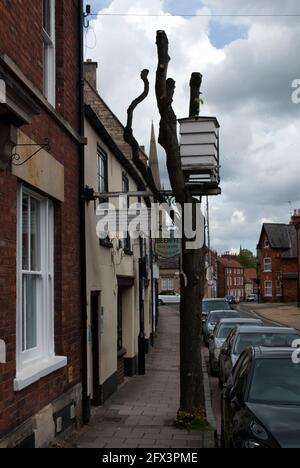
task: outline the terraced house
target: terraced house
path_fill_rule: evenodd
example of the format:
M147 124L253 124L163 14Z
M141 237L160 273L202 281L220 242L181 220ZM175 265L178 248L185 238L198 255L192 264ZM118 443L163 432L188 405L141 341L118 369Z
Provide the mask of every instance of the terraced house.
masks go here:
M81 108L81 90L82 1L58 0L4 1L0 1L0 70L1 90L0 113L0 367L0 447L40 447L45 445L58 433L80 419L81 397L80 353L81 333L81 276L80 237L80 167L84 141Z
M88 337L86 352L88 367L88 392L90 403L97 406L102 404L118 387L123 381L125 376L130 377L137 373L145 374L145 354L153 343L156 309L152 262L152 242L142 237L133 239L127 234L116 233L110 237L99 239L96 232L97 219L96 210L99 203L106 201L119 208L119 199L108 194L119 194L123 196L121 207L126 208L131 204L140 201L137 195L127 198L126 193L134 194L145 191L145 183L132 161L132 152L130 147L124 140L124 127L101 97L97 89L97 63L89 61L85 63L85 131L88 141L85 154L85 184L92 197L86 203L86 238L87 256L86 261L87 283L87 333ZM140 158L147 165L151 166L144 151L141 147ZM140 200L147 206L150 200L142 196ZM92 194L99 194L94 199Z
M297 226L300 220L300 214L299 210L295 210L294 215L291 217L290 224L277 224L267 223L263 225L257 249L259 269L258 274L260 285L260 297L262 301L269 302L297 302L299 294L299 257L297 233Z

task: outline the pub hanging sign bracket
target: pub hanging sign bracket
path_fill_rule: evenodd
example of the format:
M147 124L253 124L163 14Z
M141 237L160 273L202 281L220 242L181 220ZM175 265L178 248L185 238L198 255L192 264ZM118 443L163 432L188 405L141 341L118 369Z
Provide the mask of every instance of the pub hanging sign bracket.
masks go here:
M14 166L21 166L25 164L35 156L42 150L49 150L50 148L50 144L49 139L45 139L44 143L28 144L18 144L14 145L11 156L11 161ZM21 158L21 156L18 151L18 148L22 148L23 147L31 147L33 151L33 153L28 157L20 162Z

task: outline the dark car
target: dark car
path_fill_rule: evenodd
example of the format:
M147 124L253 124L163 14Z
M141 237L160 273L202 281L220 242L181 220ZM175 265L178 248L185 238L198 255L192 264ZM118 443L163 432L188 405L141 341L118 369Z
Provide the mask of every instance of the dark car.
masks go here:
M224 297L226 298L225 299L229 302L228 303L233 305L237 304L237 300L236 300L235 296L228 295Z
M211 311L208 315L203 327L203 338L205 343L208 344L209 342L209 337L212 336L216 327L219 323L221 319L228 318L228 319L233 318L240 318L240 314L236 311L230 310L219 310L215 311Z
M240 357L222 393L222 430L221 434L222 446L228 448L300 448L300 364L296 364L292 354L298 351L291 348L248 348Z
M232 310L232 308L226 299L222 298L214 298L212 299L203 299L202 304L202 321L205 322L206 320L207 315L212 311L219 310Z
M268 348L290 347L295 340L300 338L300 333L295 329L287 327L271 327L239 326L232 330L223 345L221 349L219 365L219 385L221 389L226 382L231 372L243 351L249 347L256 347L260 346Z

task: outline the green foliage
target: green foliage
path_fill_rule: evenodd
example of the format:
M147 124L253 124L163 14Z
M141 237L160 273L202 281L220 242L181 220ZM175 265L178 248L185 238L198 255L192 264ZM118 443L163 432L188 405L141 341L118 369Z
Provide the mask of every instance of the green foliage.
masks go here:
M210 427L207 421L205 413L203 409L196 408L190 412L187 412L180 409L177 414L177 417L175 421L175 426L179 428L190 430L208 430Z
M246 249L242 249L241 247L239 255L238 254L237 259L241 265L245 268L256 268L256 258L252 252Z

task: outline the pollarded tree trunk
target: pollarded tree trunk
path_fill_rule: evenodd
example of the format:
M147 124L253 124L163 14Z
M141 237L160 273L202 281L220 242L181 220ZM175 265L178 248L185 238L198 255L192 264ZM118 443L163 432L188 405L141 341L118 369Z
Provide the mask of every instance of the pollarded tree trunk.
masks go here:
M204 264L205 260L204 249L190 250L185 249L187 239L183 237L180 316L180 408L183 412L191 414L204 412L204 395L201 350L201 325L202 313L201 308L205 277L205 271ZM167 78L168 66L170 59L168 52L168 40L164 31L157 31L158 66L156 77L156 92L157 102L161 118L160 125L159 142L165 150L167 159L167 165L171 187L177 203L184 207L185 202L191 204L199 210L199 201L194 198L185 184L185 180L181 165L180 151L177 133L177 118L173 110L172 105L175 88L175 83L173 79ZM124 139L131 146L134 163L148 185L157 201L164 202L162 194L157 191L151 172L139 158L139 146L133 135L132 124L134 110L149 94L148 70L142 70L141 77L144 83L144 91L138 98L133 101L128 110L128 119L126 128L124 132ZM191 88L190 117L199 113L201 77L200 73L193 73L190 83Z
M204 289L205 273L205 266L204 249L190 250L185 249L186 239L183 239L181 287L180 324L180 410L190 414L196 411L204 411L204 395L201 350L201 342L202 312L201 307ZM160 127L159 142L166 151L168 171L171 185L176 201L182 205L189 203L195 205L200 204L191 194L185 183L184 176L181 166L180 152L177 134L177 119L172 107L173 96L175 88L175 81L167 78L168 66L170 59L168 52L168 39L164 31L157 31L158 65L156 79L156 97L161 118ZM201 78L200 74L196 73L192 75L190 84L191 88L190 116L196 115L199 111Z

